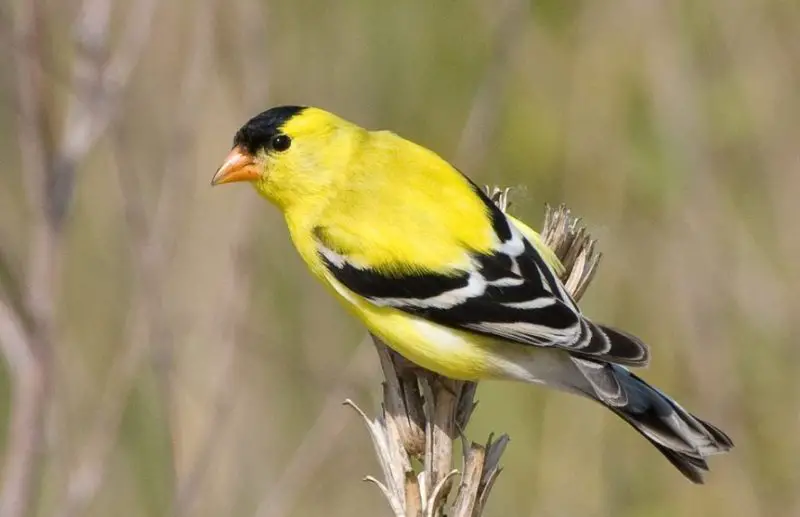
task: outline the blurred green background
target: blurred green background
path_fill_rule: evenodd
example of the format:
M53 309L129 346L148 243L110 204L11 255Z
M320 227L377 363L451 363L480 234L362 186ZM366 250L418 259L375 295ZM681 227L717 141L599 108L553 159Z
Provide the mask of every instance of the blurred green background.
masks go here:
M29 516L218 516L390 515L377 490L359 479L378 472L369 438L358 418L339 404L347 396L374 410L379 395L377 362L358 325L309 277L291 246L279 214L247 187L209 188L209 181L241 123L258 111L283 103L318 105L370 128L388 128L437 151L479 182L519 187L511 212L538 225L545 203L567 203L598 239L605 258L582 306L592 318L628 329L653 345L653 365L642 374L698 414L729 432L738 448L715 459L705 487L692 486L630 428L600 407L576 398L512 383L486 383L468 435L481 442L489 431L506 432L513 438L486 514L545 516L800 516L800 229L800 2L778 0L468 1L367 1L5 0L0 5L0 242L5 327L31 303L27 337L17 344L6 331L0 397L5 466L21 458L13 439L17 351L31 345L44 376L39 432L20 432L41 448L41 465L31 470ZM71 199L63 220L43 208L58 202L58 192ZM3 494L12 491L7 469Z

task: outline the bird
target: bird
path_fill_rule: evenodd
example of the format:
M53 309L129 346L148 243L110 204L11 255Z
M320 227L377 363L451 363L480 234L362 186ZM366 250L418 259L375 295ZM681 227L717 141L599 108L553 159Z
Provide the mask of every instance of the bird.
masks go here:
M594 400L621 417L662 453L688 480L703 484L708 456L728 451L734 444L722 430L688 412L670 397L632 372L630 368L647 366L650 356L648 345L628 332L592 321L579 308L557 275L561 263L533 229L500 210L472 180L433 151L386 130L370 131L315 106L275 106L249 119L235 134L231 150L212 178L212 186L245 181L282 212L293 244L310 271L366 328L411 362L446 377L458 380L506 379L546 386Z

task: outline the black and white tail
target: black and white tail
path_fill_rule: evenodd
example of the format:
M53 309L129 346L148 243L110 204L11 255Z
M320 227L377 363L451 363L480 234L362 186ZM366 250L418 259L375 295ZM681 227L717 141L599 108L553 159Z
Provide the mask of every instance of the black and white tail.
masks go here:
M703 483L703 472L708 471L707 456L726 452L734 446L731 439L721 430L689 413L671 398L622 367L572 358L593 388L594 393L584 393L602 403L627 422L652 443L678 470L695 483Z

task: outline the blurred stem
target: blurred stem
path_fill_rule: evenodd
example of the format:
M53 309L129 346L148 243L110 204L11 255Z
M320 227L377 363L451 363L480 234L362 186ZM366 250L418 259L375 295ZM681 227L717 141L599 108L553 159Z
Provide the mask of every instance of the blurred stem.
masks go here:
M43 89L41 72L36 64L41 51L42 23L41 4L33 0L22 4L16 27L18 38L32 53L15 52L19 114L18 129L23 175L27 180L26 189L34 221L30 243L29 264L24 295L16 300L17 312L3 302L0 317L2 350L8 365L12 386L12 401L5 461L3 467L3 487L0 493L0 517L21 517L32 514L40 477L36 474L42 461L45 419L51 380L51 356L54 322L54 307L60 238L58 221L51 218L53 202L46 187L49 170L49 154L45 146L43 122Z
M108 36L112 0L84 0L73 33L75 48L69 99L61 138L47 147L41 72L43 31L41 5L37 0L29 0L21 4L16 33L20 47L15 54L19 108L19 137L23 175L33 220L24 308L18 310L18 319L28 323L26 339L6 341L3 348L10 366L14 393L3 488L0 498L0 517L20 517L34 512L37 476L35 472L39 464L43 440L45 415L52 377L51 357L55 336L55 313L61 262L62 235L74 189L76 169L93 147L113 118L119 96L146 42L156 0L139 2L128 28L116 53L108 59ZM14 361L10 357L10 347L25 348L14 352Z
M121 419L136 378L154 343L163 343L160 357L167 361L155 364L162 381L162 390L171 399L171 371L159 370L170 363L170 330L164 319L164 292L170 259L186 209L187 196L180 194L187 184L192 168L184 165L196 140L196 108L204 83L201 77L210 53L209 34L214 4L213 0L207 0L196 6L189 59L181 81L181 108L177 114L169 155L166 157L156 207L151 211L146 208L135 184L135 174L126 170L119 173L126 220L133 236L134 288L123 340L125 344L112 364L98 412L88 431L88 437L68 477L67 491L57 509L57 516L68 517L82 513L93 500L104 481L109 458L117 439ZM111 59L104 78L116 87L115 81L127 78L134 64L130 61L141 50L142 38L149 30L155 7L153 0L148 0L136 5L132 18L139 25L129 31L115 57ZM114 115L113 105L100 113ZM174 475L174 454L169 463Z
M46 348L49 343L40 341L34 342L34 337L26 332L12 310L4 304L0 304L0 344L9 369L12 386L11 409L5 461L3 467L3 487L0 496L0 517L22 517L29 514L38 493L38 480L37 471L41 462L44 444L44 422L50 385L48 378L50 363Z

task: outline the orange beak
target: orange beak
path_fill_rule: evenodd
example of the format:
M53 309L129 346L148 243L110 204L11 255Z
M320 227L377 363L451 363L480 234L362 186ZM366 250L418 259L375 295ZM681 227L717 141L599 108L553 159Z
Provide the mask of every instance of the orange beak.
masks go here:
M223 164L217 171L213 177L211 183L212 186L234 182L253 181L259 179L261 174L253 156L240 146L236 146L230 151Z

